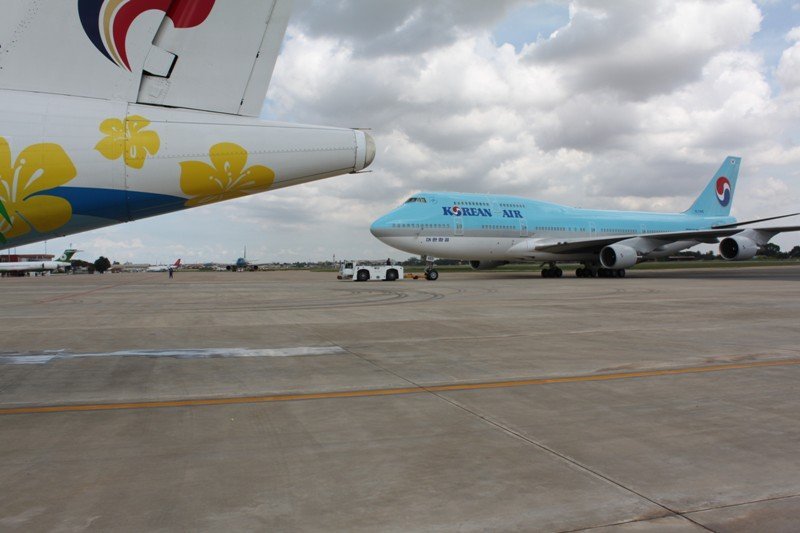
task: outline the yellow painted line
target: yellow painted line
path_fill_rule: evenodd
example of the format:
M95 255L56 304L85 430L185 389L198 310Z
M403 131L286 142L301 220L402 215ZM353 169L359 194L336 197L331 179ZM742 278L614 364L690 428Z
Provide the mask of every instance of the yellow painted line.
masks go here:
M733 370L763 367L800 365L800 359L793 359L789 360L762 361L743 363L720 364L711 366L687 367L646 371L637 371L606 374L598 374L507 381L467 384L459 384L424 387L425 390L435 392L461 390L467 390L499 388L561 383L569 383L652 377Z
M431 392L463 391L564 383L573 383L616 380L727 371L744 369L800 365L800 359L788 359L783 360L722 364L706 366L599 374L505 381L451 384L445 385L360 390L234 397L116 403L38 406L7 408L0 408L0 415L94 411L200 406L229 405L308 400L404 395Z

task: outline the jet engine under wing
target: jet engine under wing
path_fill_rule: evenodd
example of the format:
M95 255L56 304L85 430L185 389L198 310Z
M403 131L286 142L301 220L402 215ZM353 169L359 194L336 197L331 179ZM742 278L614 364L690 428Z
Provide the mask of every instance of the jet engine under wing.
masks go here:
M219 0L174 0L157 33L145 60L138 98L139 103L152 104L253 116L260 114L267 89L291 13L292 0L240 0L223 2ZM196 1L194 11L189 12L180 5ZM184 17L170 16L176 5Z
M758 232L772 236L781 232L800 231L800 226L784 226L786 227L762 228L729 228L643 234L635 234L604 236L586 239L578 239L539 243L535 243L535 251L568 254L598 252L606 246L624 241L638 240L649 244L643 248L654 249L665 243L684 241L695 241L699 243L716 243L719 237L725 237L734 235L747 231ZM633 247L639 249L638 245Z

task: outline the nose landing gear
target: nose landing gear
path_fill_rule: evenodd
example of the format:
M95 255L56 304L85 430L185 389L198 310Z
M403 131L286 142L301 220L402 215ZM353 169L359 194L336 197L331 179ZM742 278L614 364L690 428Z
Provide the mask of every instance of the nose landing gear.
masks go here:
M426 267L424 272L424 276L426 280L432 281L436 281L439 276L438 271L434 267L435 259L430 257L426 257Z

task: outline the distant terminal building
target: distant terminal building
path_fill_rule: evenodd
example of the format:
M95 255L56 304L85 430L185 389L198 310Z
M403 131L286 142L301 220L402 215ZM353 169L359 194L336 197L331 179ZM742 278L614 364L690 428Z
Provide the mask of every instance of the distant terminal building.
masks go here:
M55 256L50 254L8 254L4 253L0 255L0 262L3 263L8 262L31 261L52 261Z

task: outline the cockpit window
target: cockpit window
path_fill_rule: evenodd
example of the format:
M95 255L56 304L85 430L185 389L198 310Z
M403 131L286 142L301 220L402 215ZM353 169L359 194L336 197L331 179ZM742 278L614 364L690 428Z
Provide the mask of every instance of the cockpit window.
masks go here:
M421 197L411 197L404 203L426 203L427 201L425 198Z

